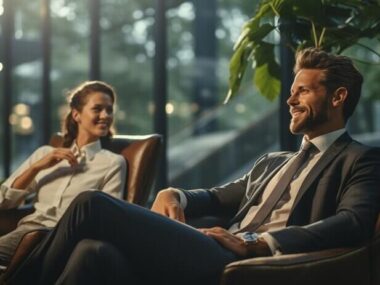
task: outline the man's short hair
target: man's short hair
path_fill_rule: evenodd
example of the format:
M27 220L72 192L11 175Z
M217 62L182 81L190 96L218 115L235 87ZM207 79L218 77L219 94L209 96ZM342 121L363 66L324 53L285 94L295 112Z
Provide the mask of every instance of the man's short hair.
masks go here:
M345 56L331 54L316 48L308 48L298 51L296 54L296 63L294 67L294 73L297 74L302 69L319 69L324 71L324 80L320 83L325 86L328 94L333 94L338 88L342 87L346 88L348 94L343 107L343 115L346 122L354 111L361 95L361 88L363 81L363 77L359 71L355 67L351 59Z

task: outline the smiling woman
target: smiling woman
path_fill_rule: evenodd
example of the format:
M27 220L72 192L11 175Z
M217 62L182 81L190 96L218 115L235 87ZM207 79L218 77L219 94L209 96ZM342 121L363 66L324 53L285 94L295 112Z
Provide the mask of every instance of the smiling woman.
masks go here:
M64 120L63 126L64 142L63 147L55 148L48 146L43 146L39 148L0 186L0 208L13 208L18 206L29 193L36 193L35 212L21 220L16 230L0 238L0 262L5 265L12 255L21 237L27 232L40 228L51 228L55 226L73 199L80 193L87 190L102 191L120 199L125 182L126 164L124 158L101 147L112 136L113 108L116 98L115 92L111 86L101 81L86 81L70 92L69 111Z
M109 138L112 134L113 112L113 108L116 98L114 89L109 85L103 82L97 81L86 81L80 85L70 93L70 110L64 121L64 146L70 146L76 137L78 136L78 140L82 143L90 142L94 139L103 138L102 140Z

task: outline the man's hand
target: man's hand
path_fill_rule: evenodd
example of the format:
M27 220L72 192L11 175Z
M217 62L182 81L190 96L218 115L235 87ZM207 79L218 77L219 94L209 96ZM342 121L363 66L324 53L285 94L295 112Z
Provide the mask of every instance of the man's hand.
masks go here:
M174 220L180 221L181 222L185 222L184 210L181 208L179 194L172 188L168 188L159 192L153 204L151 209L152 211L168 217Z
M236 254L242 257L251 257L268 256L272 255L269 247L263 238L259 238L258 242L252 245L248 245L244 243L243 239L239 237L232 234L225 229L220 227L215 227L211 228L203 228L198 230L213 238L217 241L224 247L230 250Z
M247 257L248 255L248 251L246 246L243 240L240 238L232 234L225 229L220 227L215 227L211 228L205 228L197 229L206 235L211 237L215 239L217 241L224 247L230 250L236 254L242 257Z

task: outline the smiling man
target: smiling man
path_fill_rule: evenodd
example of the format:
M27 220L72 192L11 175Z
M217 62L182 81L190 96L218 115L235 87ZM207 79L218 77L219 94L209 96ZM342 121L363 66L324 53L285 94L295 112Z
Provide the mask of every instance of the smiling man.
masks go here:
M346 122L353 112L360 96L362 77L347 57L333 55L317 49L306 49L298 53L295 68L295 77L288 100L291 116L290 129L292 133L304 135L300 151L296 153L280 152L266 154L257 160L251 171L240 179L219 187L208 189L195 189L186 191L173 188L165 189L158 194L151 210L123 203L101 193L82 194L70 207L58 226L28 260L13 281L18 284L30 280L44 284L144 284L218 284L221 272L227 263L244 258L289 253L305 252L337 247L349 247L358 245L371 238L380 206L380 152L378 148L371 148L354 141L348 134L345 128ZM186 224L192 217L231 213L223 225L212 222L208 227L196 228Z

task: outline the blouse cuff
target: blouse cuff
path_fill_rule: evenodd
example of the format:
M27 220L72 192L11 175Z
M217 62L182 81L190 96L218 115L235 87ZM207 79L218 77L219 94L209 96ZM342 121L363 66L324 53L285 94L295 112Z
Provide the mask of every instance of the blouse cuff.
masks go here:
M0 203L2 203L7 200L10 201L18 201L23 198L29 194L29 192L25 190L16 189L5 185L1 185L0 188Z

